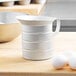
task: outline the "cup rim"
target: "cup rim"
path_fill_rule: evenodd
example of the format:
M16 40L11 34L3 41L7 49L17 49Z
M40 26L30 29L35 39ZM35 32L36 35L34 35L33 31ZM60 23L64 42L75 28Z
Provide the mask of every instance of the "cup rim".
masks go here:
M15 17L19 20L32 21L45 21L43 22L48 21L53 21L58 18L54 17L44 16L37 16L31 15L25 16L27 15L23 15Z

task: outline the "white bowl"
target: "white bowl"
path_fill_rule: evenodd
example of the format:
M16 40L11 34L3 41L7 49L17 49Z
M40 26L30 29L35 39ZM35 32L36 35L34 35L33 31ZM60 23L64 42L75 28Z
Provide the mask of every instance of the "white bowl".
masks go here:
M33 25L30 26L26 25L22 25L22 30L27 33L48 33L52 32L51 29L52 31L51 26L52 28L51 24L49 27L49 25L45 26L31 26Z
M14 24L0 24L0 42L6 42L10 41L14 39L18 36L20 35L21 31L21 25L17 23L12 23Z
M51 41L39 42L40 43L28 42L23 40L22 43L22 48L26 50L29 50L34 51L35 49L35 51L48 50L52 49Z
M5 42L10 41L17 37L21 32L21 26L18 21L17 22L16 16L18 16L24 13L11 12L0 12L0 42Z
M33 42L42 42L47 41L51 41L51 35L52 37L51 33L43 33L45 34L37 33L26 33L22 32L22 39L26 41Z
M35 60L43 60L48 59L52 57L52 53L50 49L50 51L46 51L45 53L45 51L41 52L37 51L36 52L32 52L27 50L23 50L23 54L22 52L24 58L26 59Z

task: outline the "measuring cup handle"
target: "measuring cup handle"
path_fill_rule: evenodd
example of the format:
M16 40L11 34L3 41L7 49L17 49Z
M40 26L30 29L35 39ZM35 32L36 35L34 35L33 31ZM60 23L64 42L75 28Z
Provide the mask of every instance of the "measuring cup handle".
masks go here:
M59 34L60 28L60 20L58 19L53 19L53 24L55 20L56 22L57 20L56 29L53 33L52 31L53 34L51 35L55 36L58 32ZM53 28L52 27L52 29L53 29Z

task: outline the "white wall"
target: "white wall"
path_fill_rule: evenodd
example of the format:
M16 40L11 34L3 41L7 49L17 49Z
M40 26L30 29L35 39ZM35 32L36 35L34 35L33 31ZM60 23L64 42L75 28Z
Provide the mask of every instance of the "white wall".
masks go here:
M71 2L76 1L76 0L47 0L47 2Z
M46 15L46 16L50 16L50 17L57 17L57 18L60 18L62 20L68 19L69 20L69 19L74 19L74 21L62 21L62 25L64 25L65 26L66 25L66 26L76 26L76 21L75 20L76 20L76 0L66 0L66 1L65 0L50 0L47 2L46 9L44 13L44 15ZM50 1L64 1L64 2L50 2ZM69 1L71 1L70 3ZM72 2L75 1L75 2ZM66 1L68 1L66 2Z

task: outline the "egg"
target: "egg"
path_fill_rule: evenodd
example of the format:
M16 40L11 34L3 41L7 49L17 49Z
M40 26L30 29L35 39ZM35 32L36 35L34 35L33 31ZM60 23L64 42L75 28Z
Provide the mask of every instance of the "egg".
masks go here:
M55 55L52 59L51 63L52 61L52 66L56 69L62 69L67 63L67 57L63 55Z
M62 52L69 60L70 56L74 55L76 52L71 50L66 50Z
M69 60L69 64L70 68L76 70L76 54L75 54L71 56L70 56Z

